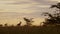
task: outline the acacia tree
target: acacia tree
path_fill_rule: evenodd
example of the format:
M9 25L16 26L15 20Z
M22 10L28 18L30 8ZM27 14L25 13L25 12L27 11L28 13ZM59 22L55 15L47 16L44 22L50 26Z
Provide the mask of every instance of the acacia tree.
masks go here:
M26 19L28 18L23 18L26 22L27 26L33 25L30 23L34 22L31 20L34 18Z
M45 22L42 22L46 25L51 24L49 25L53 24L57 25L60 24L60 3L55 4L57 5L51 5L50 9L51 7L51 9L56 7L58 9L55 14L52 14L47 12L43 13L45 16L49 16L48 17L46 20L45 18ZM57 12L58 10L58 14Z

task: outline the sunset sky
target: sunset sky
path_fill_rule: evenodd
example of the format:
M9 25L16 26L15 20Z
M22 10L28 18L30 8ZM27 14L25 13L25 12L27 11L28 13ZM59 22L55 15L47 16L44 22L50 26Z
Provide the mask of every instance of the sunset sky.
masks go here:
M40 22L44 21L44 17L40 15L44 12L48 12L52 10L49 9L50 6L59 2L60 2L60 0L0 0L0 23L3 24L7 23L10 24L15 24L15 26L18 22L22 21L23 23L21 24L25 24L22 17L35 18L32 20L36 21L32 24L36 25L39 25Z

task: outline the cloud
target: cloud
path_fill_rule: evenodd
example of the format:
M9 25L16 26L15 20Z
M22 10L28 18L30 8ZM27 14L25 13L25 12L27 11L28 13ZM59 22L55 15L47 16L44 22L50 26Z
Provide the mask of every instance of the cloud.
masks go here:
M60 0L49 0L52 1L56 1L60 2Z
M32 0L34 1L41 4L42 5L50 5L58 2L59 1L55 1L45 0Z
M26 4L33 3L29 0L15 0L17 1L13 0L9 0L11 1L7 0L6 1L4 0L5 1L0 0L0 4Z
M3 13L4 12L16 12L25 13L27 15L31 15L29 14L34 15L35 15L39 16L40 14L40 12L45 12L45 11L50 9L48 9L52 3L53 4L54 4L58 1L54 1L44 0L24 0L20 1L0 1L0 4L4 4L5 5L0 5L0 8L4 9ZM1 10L0 12L2 12Z
M58 1L54 1L50 0L52 1L48 0L27 0L17 1L19 0L15 1L11 0L12 1L0 1L0 4L15 4L13 5L18 4L29 4L36 3L40 5L50 5L57 2Z
M30 2L20 1L16 1L12 3L5 3L8 4L15 4L13 5L18 4L28 4L32 2Z

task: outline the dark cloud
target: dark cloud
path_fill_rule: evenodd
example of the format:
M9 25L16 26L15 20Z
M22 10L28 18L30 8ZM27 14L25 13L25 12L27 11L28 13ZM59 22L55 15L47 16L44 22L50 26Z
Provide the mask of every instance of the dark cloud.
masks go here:
M55 1L43 0L32 0L34 1L41 4L42 5L49 5L57 3L59 1Z

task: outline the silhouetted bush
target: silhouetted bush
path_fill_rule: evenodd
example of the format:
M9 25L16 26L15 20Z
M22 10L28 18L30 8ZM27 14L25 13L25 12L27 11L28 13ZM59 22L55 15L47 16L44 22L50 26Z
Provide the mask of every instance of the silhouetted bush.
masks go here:
M23 22L21 22L17 24L17 26L21 26L21 23Z
M9 25L7 23L3 25L6 27Z
M0 23L0 27L3 27L2 23L1 25Z

